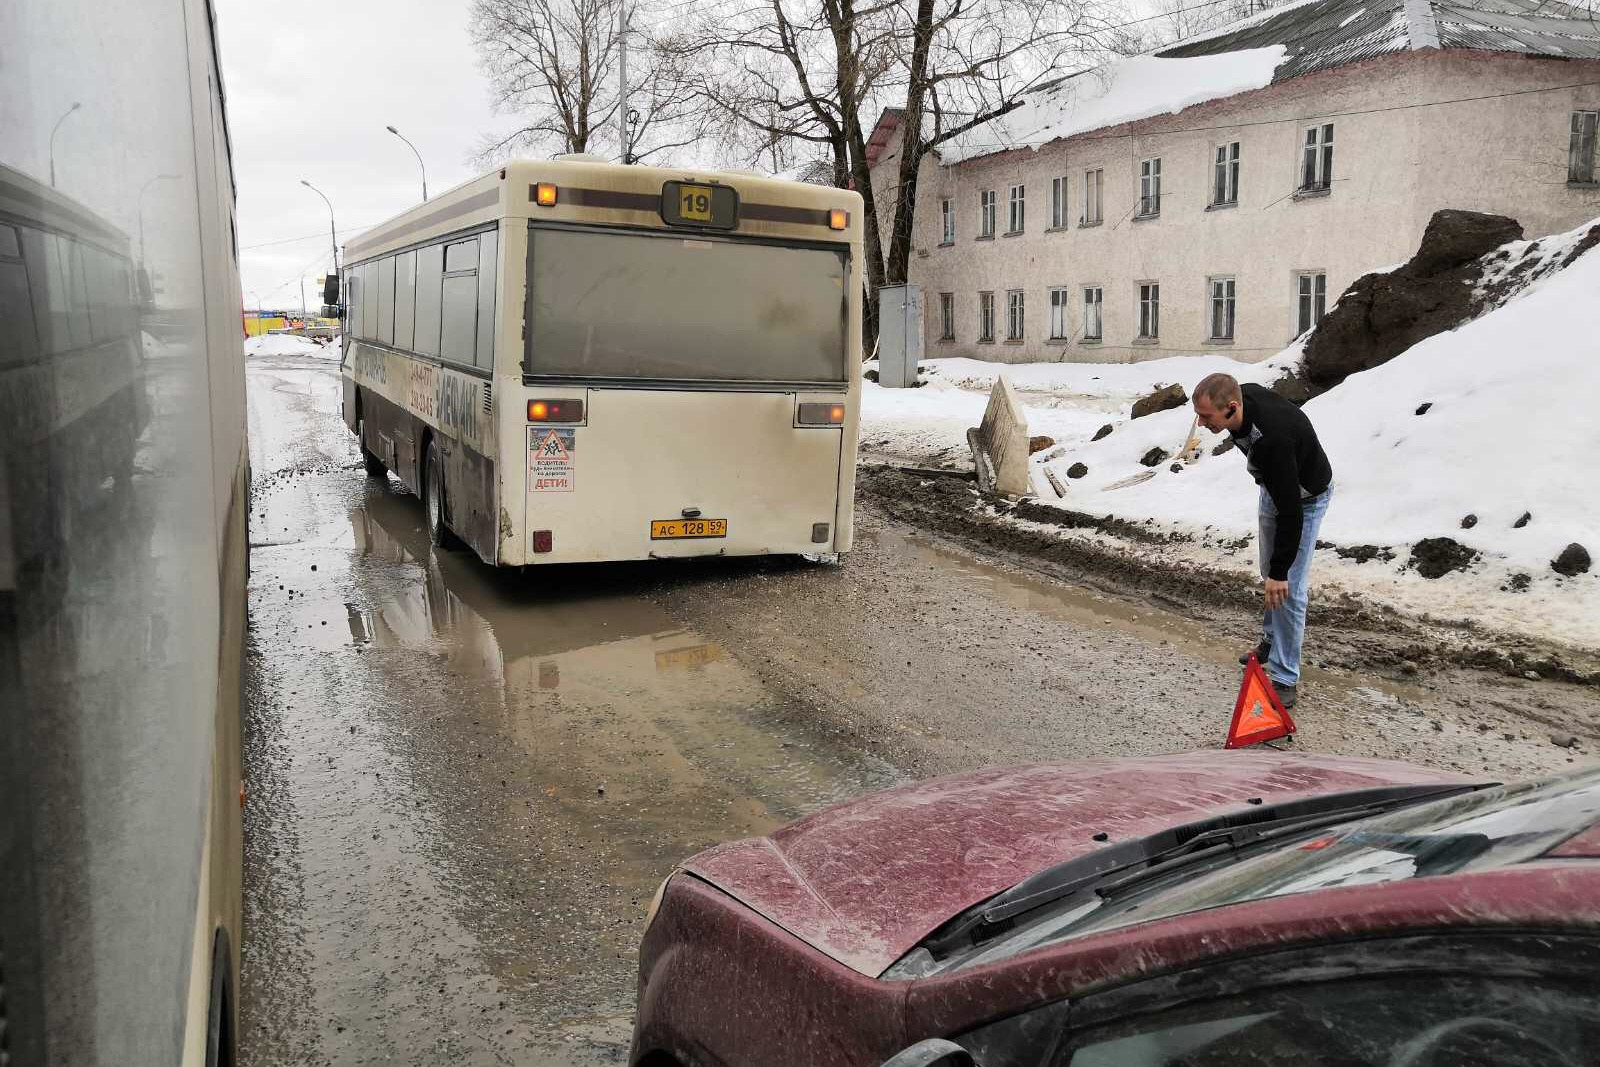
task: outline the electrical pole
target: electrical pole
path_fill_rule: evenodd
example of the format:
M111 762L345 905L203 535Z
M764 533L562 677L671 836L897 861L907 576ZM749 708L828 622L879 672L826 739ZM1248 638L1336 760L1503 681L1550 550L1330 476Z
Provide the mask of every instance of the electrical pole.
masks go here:
M619 141L621 148L621 160L625 165L632 162L631 140L628 118L627 40L629 13L627 0L620 0L618 14L618 29L620 90L618 107Z

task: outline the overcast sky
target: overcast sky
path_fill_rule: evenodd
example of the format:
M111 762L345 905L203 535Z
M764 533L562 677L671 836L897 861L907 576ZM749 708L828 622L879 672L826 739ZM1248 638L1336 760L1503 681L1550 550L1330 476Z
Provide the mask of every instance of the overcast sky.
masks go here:
M341 244L361 227L379 223L421 200L421 180L417 161L405 144L384 128L393 124L415 144L426 164L429 193L434 195L477 175L467 158L484 133L515 128L513 119L492 115L488 90L467 36L467 0L278 0L217 0L216 7L237 187L241 270L245 306L299 307L301 275L307 277L307 302L318 305L311 281L332 266L327 207L300 179L315 183L333 203Z

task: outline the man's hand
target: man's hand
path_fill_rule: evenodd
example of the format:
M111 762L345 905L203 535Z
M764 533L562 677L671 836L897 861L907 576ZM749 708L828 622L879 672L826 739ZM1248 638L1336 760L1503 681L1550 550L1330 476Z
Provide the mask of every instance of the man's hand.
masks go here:
M1267 578L1265 582L1265 605L1268 610L1275 610L1284 604L1288 598L1289 588L1288 582Z

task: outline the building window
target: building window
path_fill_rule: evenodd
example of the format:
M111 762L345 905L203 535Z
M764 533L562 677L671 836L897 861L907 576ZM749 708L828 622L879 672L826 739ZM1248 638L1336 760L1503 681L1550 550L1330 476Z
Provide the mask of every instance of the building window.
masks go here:
M940 340L955 340L954 307L954 293L940 293L940 313L941 329Z
M1569 183L1592 184L1596 182L1597 147L1597 130L1600 126L1600 111L1576 111L1571 116L1571 134L1569 146Z
M1306 128L1300 189L1304 191L1325 191L1330 188L1332 177L1334 127L1332 123Z
M1068 183L1067 177L1058 177L1052 180L1051 201L1051 228L1059 228L1068 225L1067 193Z
M979 312L979 330L978 341L983 342L994 342L995 312L995 298L993 292L979 292L980 305Z
M1160 301L1159 284L1154 282L1139 283L1139 340L1156 340L1159 336L1159 305Z
M1088 225L1100 224L1103 220L1103 169L1087 170L1084 175L1083 224Z
M942 244L953 244L955 239L954 201L950 199L942 199L941 203L942 223Z
M1020 184L1010 186L1009 194L1008 233L1020 233L1024 230L1025 200L1025 186Z
M1161 208L1161 159L1157 157L1141 161L1139 168L1140 187L1138 216L1145 217L1159 215Z
M1007 337L1008 341L1020 341L1024 338L1025 317L1024 290L1009 290L1008 295L1008 330Z
M1212 202L1214 206L1237 204L1240 163L1240 142L1235 141L1215 147L1215 152Z
M1235 280L1231 278L1213 278L1209 280L1210 294L1210 339L1214 341L1230 341L1234 339L1235 321Z
M1052 287L1050 291L1050 340L1065 340L1068 336L1069 315L1068 310L1068 290L1064 287Z
M1322 272L1301 272L1297 278L1298 300L1297 337L1316 327L1323 317L1326 303L1326 274Z
M1084 317L1083 340L1087 342L1099 342L1103 337L1102 315L1102 287L1085 287L1083 291L1084 297Z
M980 237L994 237L996 224L996 210L997 196L995 190L985 190L980 195Z

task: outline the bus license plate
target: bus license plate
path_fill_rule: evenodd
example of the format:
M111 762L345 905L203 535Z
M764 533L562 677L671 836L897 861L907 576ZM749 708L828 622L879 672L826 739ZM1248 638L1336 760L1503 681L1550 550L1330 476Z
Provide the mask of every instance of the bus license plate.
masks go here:
M727 519L680 519L676 520L652 520L650 534L652 540L698 538L718 538L727 536Z

